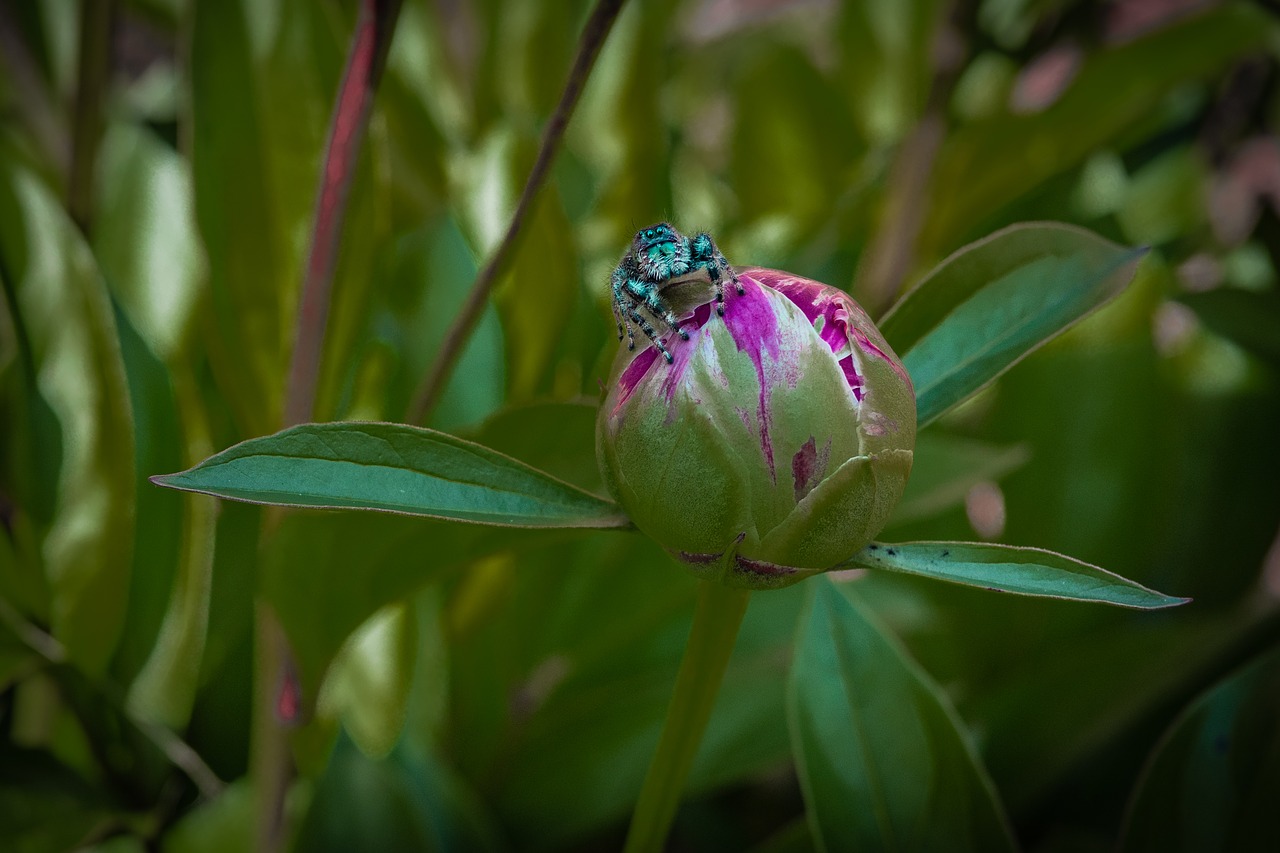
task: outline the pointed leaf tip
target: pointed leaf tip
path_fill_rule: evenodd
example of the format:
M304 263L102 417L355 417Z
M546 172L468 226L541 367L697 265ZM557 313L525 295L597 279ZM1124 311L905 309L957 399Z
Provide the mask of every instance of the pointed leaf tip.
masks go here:
M363 509L498 526L544 528L625 528L631 524L617 505L489 448L437 431L400 424L356 422L299 425L271 435L242 442L207 459L187 471L150 477L155 485L251 503L326 509Z
M1088 563L1044 549L986 543L958 542L913 542L898 544L872 543L848 561L850 567L887 570L1013 594L1100 603L1136 609L1162 609L1186 604L1193 599L1164 594Z

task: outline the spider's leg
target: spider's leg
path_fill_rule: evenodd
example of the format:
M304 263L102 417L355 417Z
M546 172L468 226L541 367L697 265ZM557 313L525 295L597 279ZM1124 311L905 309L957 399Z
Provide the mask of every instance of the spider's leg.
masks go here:
M723 254L717 248L716 253L716 259L718 264L723 271L727 272L736 289L737 295L744 295L745 290L736 273Z
M621 331L624 327L627 340L627 347L630 352L635 349L634 331L626 313L625 309L620 309L621 320L619 322L620 333L618 338L621 342L622 336Z
M613 296L613 309L618 329L618 340L622 341L624 330L628 341L628 350L634 350L635 346L633 330L627 316L628 312L634 301L626 286L628 281L627 270L627 258L614 271L611 276L611 285Z
M637 323L645 334L657 348L665 359L669 364L673 362L673 358L646 318L640 312L636 307L632 307L630 314L631 319Z
M612 309L617 325L618 340L621 341L624 335L624 326L622 314L620 313L618 300L616 294L612 303Z
M743 296L744 290L735 272L708 233L700 232L690 239L690 252L693 265L706 270L715 290L717 309L717 314L722 316L724 312L724 279L726 275L734 283L737 294Z
M667 303L661 296L656 286L651 286L645 291L644 301L645 307L652 312L654 316L662 318L672 330L676 332L682 340L689 340L689 334L680 327L678 318L674 315L673 311Z
M630 326L633 321L656 346L669 364L674 360L648 320L640 310L645 304L644 299L636 294L636 289L643 290L646 286L644 282L628 279L625 287L620 288L618 306L623 316L629 337L628 350L634 349L634 337Z

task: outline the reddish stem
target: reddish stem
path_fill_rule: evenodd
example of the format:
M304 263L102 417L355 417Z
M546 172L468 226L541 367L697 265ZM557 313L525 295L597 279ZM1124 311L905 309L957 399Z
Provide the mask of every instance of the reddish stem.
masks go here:
M383 70L402 0L361 0L352 40L331 121L315 205L315 216L297 315L295 343L285 392L284 427L306 422L313 417L333 281L349 192L369 121L374 95ZM257 846L262 851L283 850L288 838L284 806L292 775L291 759L283 727L297 725L303 712L291 653L279 621L269 606L260 605L257 628L258 688L253 770L259 799Z
M368 123L376 87L381 76L401 0L362 0L344 73L331 122L317 196L309 256L307 262L297 316L297 328L284 408L284 426L290 426L312 420L334 275L349 192Z

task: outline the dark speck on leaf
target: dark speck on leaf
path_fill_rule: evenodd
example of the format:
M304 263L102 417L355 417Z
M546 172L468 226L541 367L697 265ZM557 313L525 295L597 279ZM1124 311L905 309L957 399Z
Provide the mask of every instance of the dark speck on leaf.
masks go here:
M894 549L890 548L891 549L887 549L887 554L890 556L896 556L896 552Z
M940 556L944 558L949 556L949 550L943 550Z
M876 551L874 550L879 550L879 546L876 544L872 543L867 546L869 550Z

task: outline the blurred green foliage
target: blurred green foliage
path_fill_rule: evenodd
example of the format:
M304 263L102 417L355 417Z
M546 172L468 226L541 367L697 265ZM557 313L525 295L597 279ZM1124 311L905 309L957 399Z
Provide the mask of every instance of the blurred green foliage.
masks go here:
M901 666L871 674L972 736L940 753L989 788L1022 847L1038 850L1169 849L1171 826L1235 849L1276 838L1277 731L1280 625L1280 211L1280 25L1268 3L1220 2L1183 13L1159 3L988 0L843 3L638 0L623 7L513 260L430 421L598 493L593 409L615 345L604 281L632 232L659 219L713 231L733 263L772 265L843 287L877 308L963 244L1021 219L1058 219L1152 251L1136 283L1115 303L1035 354L922 436L921 472L888 534L895 540L985 538L1056 549L1196 602L1159 615L1024 599L879 573L822 591L809 614L875 611ZM155 489L146 480L278 427L325 135L356 12L350 0L117 0L109 32L82 31L77 3L0 1L0 803L0 848L227 849L247 844L255 600L273 606L294 649L307 720L290 741L299 775L289 796L298 849L598 849L618 846L660 726L692 613L695 582L638 534L498 532L399 517L301 512L285 516ZM454 314L506 225L568 71L588 3L408 0L402 9L350 197L322 366L317 419L402 420ZM674 833L678 850L811 849L787 723L787 671L809 590L805 586L754 596ZM100 137L76 138L80 35L111 45ZM87 144L94 166L89 220L68 214L71 152ZM229 787L191 779L175 734Z

